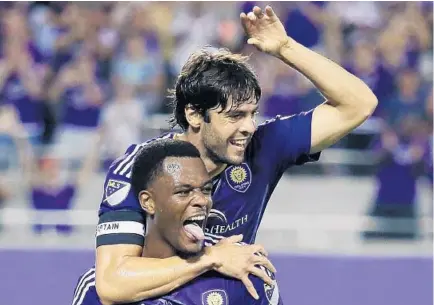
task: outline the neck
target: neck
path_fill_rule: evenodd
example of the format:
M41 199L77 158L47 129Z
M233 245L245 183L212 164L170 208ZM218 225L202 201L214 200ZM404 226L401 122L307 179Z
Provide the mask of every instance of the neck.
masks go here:
M180 135L179 139L182 140L187 141L193 144L200 152L202 161L203 161L210 176L213 177L220 173L226 166L226 164L220 162L216 163L209 155L200 136L198 132L193 131L189 130Z
M143 252L143 256L150 258L157 258L162 259L175 256L176 254L175 250L158 234L157 230L153 230L149 225L150 230L146 236L144 244ZM150 221L149 219L148 217L148 221Z

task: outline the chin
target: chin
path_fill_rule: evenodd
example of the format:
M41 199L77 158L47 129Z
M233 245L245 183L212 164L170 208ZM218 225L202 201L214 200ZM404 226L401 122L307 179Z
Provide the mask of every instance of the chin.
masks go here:
M225 163L231 165L240 165L244 160L244 155L240 156L233 155L231 156L227 156L225 159Z
M199 242L195 243L189 243L189 245L184 244L177 250L178 254L182 257L187 257L196 255L200 252L201 252L204 246L203 247L203 242Z

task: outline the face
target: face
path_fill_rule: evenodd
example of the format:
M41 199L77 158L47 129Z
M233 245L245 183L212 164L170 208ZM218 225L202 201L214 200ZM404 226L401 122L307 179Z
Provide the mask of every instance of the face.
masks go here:
M414 71L409 70L407 71L403 71L399 78L399 86L400 90L403 95L412 95L418 90L420 82L418 74Z
M354 51L354 58L356 66L361 70L370 72L374 67L375 65L375 54L374 47L371 45L367 43L358 43Z
M217 163L224 163L232 165L236 165L243 162L246 148L250 141L256 129L255 117L257 113L258 106L257 103L245 103L236 108L231 109L231 102L222 112L221 106L217 109L208 111L209 118L208 122L204 121L201 128L201 137L205 148L210 158Z
M153 224L161 239L165 241L174 249L182 253L192 254L201 251L203 244L204 235L203 234L206 223L207 217L212 205L211 197L212 183L203 162L200 158L176 158L166 158L163 164L164 173L152 183L151 189L155 210Z
M59 160L54 158L48 158L46 159L42 159L39 164L40 174L41 180L45 186L50 187L54 187L60 184L60 178L59 180L60 172L60 167Z
M135 58L139 57L143 57L145 53L144 43L143 38L142 40L140 36L135 36L131 38L130 38L127 43L127 52L131 57Z

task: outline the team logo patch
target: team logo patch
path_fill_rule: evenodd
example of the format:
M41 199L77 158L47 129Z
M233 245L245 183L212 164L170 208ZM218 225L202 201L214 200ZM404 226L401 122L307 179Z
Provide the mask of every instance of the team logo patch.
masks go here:
M211 290L202 294L202 304L205 305L228 305L228 298L226 292L223 290Z
M245 193L248 189L251 183L252 176L251 171L249 167L246 163L242 163L241 165L233 166L230 167L225 171L226 179L230 187L234 190L238 192Z
M117 180L110 179L107 184L106 188L105 189L105 201L107 201L109 205L114 206L120 204L127 196L130 190L131 186L129 183Z

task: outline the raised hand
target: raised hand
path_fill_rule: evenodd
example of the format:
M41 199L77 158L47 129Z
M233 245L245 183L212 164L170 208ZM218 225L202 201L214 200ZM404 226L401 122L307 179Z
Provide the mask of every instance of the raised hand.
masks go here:
M245 32L248 37L247 43L254 46L261 51L279 57L282 48L288 45L291 40L287 35L283 25L270 6L266 6L264 11L256 5L252 11L247 14L243 13L240 14L240 18Z

